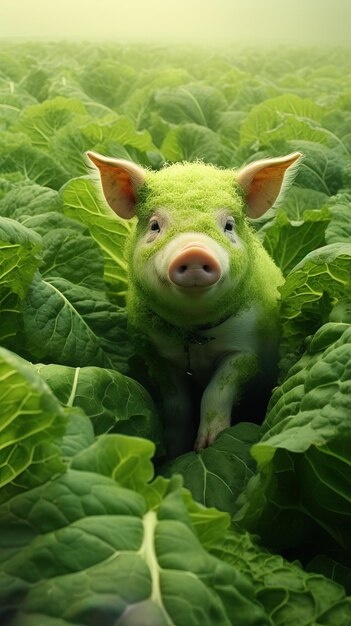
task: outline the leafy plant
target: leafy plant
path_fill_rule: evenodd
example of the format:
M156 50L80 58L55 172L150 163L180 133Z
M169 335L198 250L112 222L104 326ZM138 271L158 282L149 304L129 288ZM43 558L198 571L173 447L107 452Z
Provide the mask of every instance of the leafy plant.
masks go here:
M351 546L349 493L351 377L351 232L350 89L348 56L341 51L279 50L279 55L238 49L208 54L193 48L80 44L0 44L0 621L4 626L133 625L349 626L351 622ZM251 224L286 278L281 290L281 336L278 386L273 390L268 407L253 398L239 407L240 422L220 434L212 447L168 461L164 456L162 421L152 397L157 398L140 359L138 345L130 345L124 306L129 281L123 247L135 223L119 220L105 204L87 173L83 152L89 148L158 169L167 161L202 159L222 167L237 167L254 159L302 151L305 155L292 189L275 210Z

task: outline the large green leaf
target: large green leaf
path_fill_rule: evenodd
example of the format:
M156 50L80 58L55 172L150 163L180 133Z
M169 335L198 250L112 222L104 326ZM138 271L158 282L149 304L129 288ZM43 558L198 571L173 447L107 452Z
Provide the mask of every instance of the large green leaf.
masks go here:
M250 453L250 448L259 438L259 428L256 424L240 423L220 433L214 444L198 453L192 452L181 456L169 464L161 471L166 477L176 473L183 475L185 487L189 488L195 500L207 506L214 506L220 510L227 511L232 515L237 511L236 500L255 471L255 462Z
M0 615L3 626L40 624L62 626L73 622L90 625L93 621L130 626L134 624L196 626L200 622L208 626L268 626L268 621L260 604L255 600L251 584L234 568L208 553L200 542L192 524L187 504L179 481L164 482L155 508L151 509L143 496L154 473L150 460L154 445L145 440L118 435L102 436L94 443L79 414L78 421L83 428L87 449L81 449L82 436L72 450L72 442L79 432L71 426L63 450L70 465L66 472L58 476L63 467L49 462L44 453L34 458L34 465L46 464L41 483L28 476L24 463L8 479L16 478L16 482L1 488L0 525ZM32 368L17 359L15 391L10 404L5 393L5 418L1 435L16 460L17 438L24 441L25 451L32 450L37 439L45 441L47 450L52 439L60 437L64 415L55 398ZM27 423L36 425L34 441L22 427ZM26 388L21 391L18 374L25 378ZM38 425L42 422L47 428L39 433ZM40 410L35 410L39 398ZM55 431L50 429L54 419ZM16 419L9 419L15 411ZM29 406L23 404L23 395ZM28 379L31 385L28 396Z
M157 92L155 96L155 101L157 109L162 117L166 120L174 124L183 124L192 123L211 128L215 128L217 123L219 112L225 110L227 105L226 100L220 91L204 84L197 84L195 83L173 88L166 88Z
M41 260L40 253L42 246L42 241L41 237L31 230L11 219L0 217L0 290L2 293L11 291L23 298L37 268Z
M189 123L180 125L170 130L167 134L161 146L161 151L164 157L168 161L194 161L198 159L218 165L224 166L229 164L232 157L232 152L222 143L221 139L215 132L208 128Z
M41 268L41 272L44 279L58 277L64 278L77 285L95 290L95 289L104 290L105 286L103 279L104 264L101 250L94 240L90 237L73 229L59 227L55 229L51 229L42 237L43 249L43 265ZM50 218L54 214L48 214Z
M16 187L8 191L0 201L0 215L14 219L18 219L22 216L37 215L57 209L58 205L58 192L48 187L43 187L39 185L26 183Z
M146 130L140 131L136 130L131 120L126 117L119 117L105 116L107 117L80 127L83 134L92 146L103 143L107 140L112 141L119 144L131 146L143 152L156 149L151 139L150 135Z
M157 426L157 416L153 402L147 391L137 382L115 371L94 367L83 367L73 368L57 365L40 365L36 368L63 405L82 408L92 421L96 435L111 432L126 432L131 435L148 438L154 440L158 437Z
M42 103L27 107L23 112L20 118L14 128L17 132L24 132L31 140L32 145L40 149L49 149L52 138L58 130L65 126L73 120L77 120L85 114L85 107L78 99L67 99L62 97L58 97L51 100L46 100Z
M221 136L223 143L234 150L236 149L239 143L240 128L243 121L246 117L246 113L243 111L233 111L232 110L221 112L218 118L217 133Z
M6 289L0 291L0 345L10 349L15 349L17 338L22 328L22 302L19 296L12 292Z
M64 469L60 457L60 452L57 443L59 437L63 435L66 421L62 407L43 380L36 374L34 369L18 356L0 347L0 502L6 500L11 493L17 493L31 486L33 487L43 482L53 474Z
M121 435L102 435L87 449L82 451L73 458L71 466L75 469L94 472L111 477L118 483L124 487L137 491L143 491L146 483L152 480L154 473L154 469L151 460L155 448L153 443L145 439Z
M0 170L4 173L12 173L19 172L23 174L27 180L37 183L38 185L50 187L54 189L58 189L66 182L69 177L67 171L57 163L54 157L31 145L30 139L22 134L3 133L0 145Z
M350 552L351 546L350 519L351 512L350 503L349 452L351 444L350 406L351 380L351 324L330 322L320 328L310 342L304 355L289 372L283 384L274 391L263 427L264 434L260 441L252 447L252 453L258 464L258 474L252 478L242 499L243 507L237 516L246 527L261 534L266 544L277 547L308 544L308 550L318 554L322 541L325 549L337 545Z
M83 411L78 408L65 408L65 414L67 423L65 432L60 443L60 448L63 460L68 465L75 456L93 444L95 439L93 427L90 421ZM40 375L40 366L33 366L38 370Z
M87 226L91 235L100 246L104 254L105 262L105 279L118 293L125 294L127 279L127 265L124 256L125 242L133 227L126 221L115 216L110 208L99 199L97 189L92 180L85 178L79 178L71 181L64 187L63 195L65 206L64 211L66 215L78 220Z
M132 89L133 80L136 75L135 69L129 65L107 57L91 60L90 62L86 60L80 71L79 81L85 92L94 100L100 102L109 107L113 108L123 102Z
M274 219L260 230L260 238L270 255L285 275L291 270L310 252L326 244L325 235L326 229L330 221L330 213L326 207L324 210L305 210L300 220L290 220L284 210L278 210Z
M284 284L281 288L281 316L282 338L281 344L282 356L287 359L283 366L284 370L296 359L296 355L301 354L301 347L306 337L316 331L320 325L327 320L333 306L349 292L351 276L351 244L344 243L326 245L310 253L289 273Z
M132 349L128 339L125 312L109 302L102 292L76 285L62 278L51 277L45 280L37 273L27 293L24 311L24 331L26 339L26 348L35 359L55 362L75 367L95 365L125 372L127 368L127 362L132 353Z
M89 236L89 232L87 228L79 222L68 217L54 210L46 212L44 208L43 208L42 212L35 213L32 215L28 215L24 212L20 214L17 218L19 222L37 233L44 239L44 237L53 231L66 231L72 234Z
M286 151L302 151L304 158L299 167L296 182L302 187L312 189L330 196L336 194L342 186L342 178L345 165L345 156L338 150L326 147L312 141L304 140L286 142Z
M339 139L345 150L349 154L351 154L351 133L350 129L351 119L351 115L350 111L342 111L337 109L332 111L325 116L322 121L324 128L328 129L328 131L334 134Z
M26 530L26 547L4 557L0 552L1 565L0 590L2 623L6 626L18 624L25 626L36 624L63 626L70 623L91 624L92 615L100 623L128 626L135 624L196 626L200 623L206 626L269 626L263 610L254 599L251 584L236 570L207 553L194 534L180 492L168 493L158 511L147 510L144 499L137 493L119 486L111 479L92 472L69 470L63 477L49 482L37 491L17 500L16 509L2 507L2 545L11 538L12 544L19 541L18 532ZM21 510L21 525L17 524L18 510ZM33 517L32 509L35 502L39 502L35 512ZM44 510L50 511L50 515L43 515Z
M343 588L324 577L314 573L306 573L297 562L290 563L278 555L272 554L260 546L256 545L248 533L229 532L220 548L213 550L215 555L245 572L253 583L257 597L264 607L273 626L313 626L321 624L325 626L333 626L337 624L346 626L351 619L351 597L346 597Z
M316 210L323 208L330 198L324 193L310 189L301 187L293 186L284 197L282 204L283 209L291 220L301 220L305 211Z
M92 120L88 119L79 124L73 122L61 128L56 134L52 141L52 148L58 161L65 167L68 162L72 177L86 174L87 168L84 153L88 150L94 150L117 157L130 158L127 154L118 154L124 148L125 150L136 149L138 153L145 154L149 151L158 151L146 129L141 132L136 130L131 120L126 117L120 117L116 115L109 115L102 118Z
M15 92L8 82L5 86L0 86L0 127L6 129L13 124L17 120L21 113L22 109L36 102L26 91L18 90Z
M322 118L323 110L322 108L310 100L301 98L298 96L290 94L268 99L252 108L244 123L242 124L240 134L240 140L242 144L248 143L253 144L258 148L257 143L266 144L272 140L282 138L286 140L295 139L304 139L310 141L315 141L324 142L326 133L321 130L314 129L311 121L318 121Z
M351 199L351 193L345 194L340 193L330 200L329 207L331 215L331 219L326 231L326 240L328 244L343 242L351 242L351 213L350 209Z
M324 554L318 555L309 562L306 567L307 571L321 574L331 580L343 586L349 595L351 591L351 575L349 554L344 552L341 548L339 551L333 551L332 557Z

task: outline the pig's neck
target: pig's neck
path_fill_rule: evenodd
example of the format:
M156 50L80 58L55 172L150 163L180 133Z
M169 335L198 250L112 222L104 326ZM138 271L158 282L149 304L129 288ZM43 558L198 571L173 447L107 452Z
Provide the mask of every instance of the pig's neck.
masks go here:
M237 315L241 311L235 310L230 310L220 317L213 320L214 321L203 322L195 321L184 324L179 323L179 324L161 317L159 317L160 325L166 327L171 330L172 329L181 336L187 339L187 340L192 337L195 337L195 343L197 335L201 335L202 332L214 329L223 324L227 320Z
M213 330L225 323L229 319L236 316L242 310L229 310L223 315L212 322L204 323L189 323L185 325L168 320L160 315L149 307L139 307L134 324L131 316L130 321L135 327L148 329L146 333L148 335L150 334L149 330L156 331L171 337L180 341L186 345L193 344L202 345L209 342L213 337L205 336L202 333ZM145 321L145 324L140 324L142 317Z

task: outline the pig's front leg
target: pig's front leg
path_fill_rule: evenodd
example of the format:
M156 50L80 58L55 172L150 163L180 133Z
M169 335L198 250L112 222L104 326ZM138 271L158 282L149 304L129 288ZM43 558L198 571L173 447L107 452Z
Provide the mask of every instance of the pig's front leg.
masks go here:
M256 374L258 370L256 354L235 354L225 358L215 371L203 394L201 402L200 421L197 437L195 442L194 449L198 451L213 443L217 435L231 424L231 414L234 403L239 400L242 385Z

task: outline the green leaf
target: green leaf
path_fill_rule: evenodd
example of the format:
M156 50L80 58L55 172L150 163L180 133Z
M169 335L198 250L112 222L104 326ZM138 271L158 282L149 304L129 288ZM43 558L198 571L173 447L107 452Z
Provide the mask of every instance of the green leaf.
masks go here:
M278 555L271 554L263 548L255 544L248 533L228 532L221 547L212 551L216 556L236 567L246 574L254 585L257 599L262 603L273 626L313 626L317 624L332 626L339 624L346 625L351 618L351 598L347 598L343 589L332 581L315 573L305 573L297 562L290 563Z
M97 151L95 146L82 132L79 124L73 122L61 128L54 135L51 142L51 149L55 155L55 157L62 167L69 167L70 178L86 175L87 169L87 165L84 156L85 152L93 148ZM101 152L105 152L102 148Z
M4 197L0 201L0 215L14 219L18 219L24 216L39 215L43 213L57 209L58 203L58 192L48 187L44 187L34 184L27 183L8 191Z
M256 106L252 108L241 128L240 135L240 140L241 144L253 144L257 147L257 143L265 144L271 140L282 138L287 141L293 139L304 139L310 141L320 141L324 139L324 134L322 130L314 130L311 124L311 120L318 121L322 119L323 109L310 100L301 98L296 95L289 94L267 99Z
M274 94L275 90L265 85L259 80L250 76L242 81L241 79L235 90L235 96L231 105L234 110L250 111L254 106L266 100L270 96Z
M24 312L24 330L26 338L26 348L36 359L56 362L74 367L96 365L126 372L127 362L133 352L127 336L125 312L109 302L103 293L73 284L64 279L55 277L45 280L37 273L27 293Z
M31 140L32 145L37 148L47 150L50 146L52 138L56 132L74 120L79 120L79 117L85 114L85 107L78 99L70 99L58 97L51 100L46 100L42 103L27 107L23 112L17 123L13 128L16 132L24 132Z
M13 550L0 552L1 571L0 580L0 614L6 621L9 614L26 626L38 623L38 615L42 616L46 624L91 624L91 615L100 622L129 626L142 623L163 626L196 626L200 623L206 626L269 626L259 603L254 598L251 585L238 571L206 552L193 532L180 491L174 491L166 495L158 512L147 510L143 497L137 493L119 486L110 478L91 472L68 470L66 474L22 496L1 510L1 546L7 546L10 539Z
M327 208L322 210L305 210L300 220L290 220L284 210L278 209L274 220L260 230L260 238L264 246L279 267L285 275L310 252L326 244L325 237L326 229L330 221L330 213Z
M294 356L300 353L303 342L308 335L314 333L323 322L327 321L332 308L350 289L351 248L350 244L339 243L322 247L308 254L288 275L284 284L280 289L281 293L281 317L282 337L281 344L282 356L287 359L288 364L295 360ZM288 366L284 364L284 369Z
M119 157L128 158L128 154L119 154L115 151L126 149L126 150L135 149L141 153L157 150L147 130L137 131L131 120L126 117L119 117L115 114L82 123L71 123L61 128L56 134L52 141L52 149L57 159L64 167L69 163L72 177L86 174L87 168L84 153L89 149Z
M124 487L137 491L143 491L145 485L153 478L154 470L151 460L154 453L155 447L152 442L144 439L122 435L101 435L89 448L79 453L72 461L72 468L84 471L90 471L110 477Z
M104 264L102 251L92 238L83 234L67 228L57 228L54 230L50 230L42 237L43 249L43 266L41 269L41 273L44 279L48 279L59 277L68 280L77 285L95 290L105 290L105 285L103 280Z
M94 431L91 422L84 412L78 408L67 408L65 411L67 422L66 430L62 439L60 446L61 453L64 461L69 462L74 457L94 443ZM40 367L35 366L42 378Z
M109 107L113 108L123 102L131 91L136 74L136 70L130 65L119 62L115 59L108 58L96 59L90 62L85 62L80 71L79 81L85 92L95 101L100 102Z
M333 552L333 558L323 555L319 555L311 560L306 567L307 571L321 574L341 585L343 585L349 595L350 594L351 588L351 573L349 563L348 554L343 551L337 552Z
M120 117L117 119L111 119L111 116L105 116L107 117L90 123L80 127L83 134L91 145L101 144L108 140L123 145L129 145L143 152L157 150L148 131L137 131L129 118L125 117Z
M23 212L18 217L18 221L25 226L33 230L43 238L52 231L61 230L69 231L72 234L88 235L89 233L88 229L84 227L81 223L53 210L48 212L43 211L37 214L28 215Z
M10 90L8 85L0 88L0 127L6 129L16 122L21 113L22 109L30 105L35 103L35 101L26 91L18 90L15 92Z
M127 282L127 265L124 256L125 242L133 227L125 220L118 218L106 204L99 200L97 189L92 180L85 178L78 178L69 182L64 189L63 194L65 205L64 211L66 215L78 220L87 226L91 235L100 246L103 251L105 260L105 279L118 293L125 294Z
M316 210L322 209L329 199L328 195L311 189L293 186L286 195L283 200L282 205L283 208L290 220L301 220L305 211Z
M258 474L252 478L242 499L243 508L236 517L249 529L260 533L266 545L278 547L309 544L311 550L318 553L322 541L325 549L337 545L350 552L351 545L350 522L351 511L349 497L349 451L351 443L351 427L349 417L351 382L350 356L351 352L351 325L343 323L328 323L320 328L310 342L304 355L289 372L284 382L273 393L263 427L264 434L260 441L252 447L252 453L258 464Z
M350 129L351 119L351 115L350 111L342 111L337 109L330 112L325 116L324 116L322 121L323 125L328 131L332 133L339 139L345 150L349 154L351 154L351 133Z
M219 112L225 110L227 103L220 91L214 88L200 83L195 83L173 88L166 88L155 93L155 101L157 109L161 116L166 120L174 124L185 124L192 123L215 129Z
M6 289L0 291L0 345L1 345L9 349L15 349L17 338L22 328L22 301L18 296Z
M243 111L223 111L218 117L217 129L217 133L221 136L223 143L234 150L236 149L239 143L240 131L241 124L246 117L246 113Z
M66 406L80 407L91 420L97 435L109 432L124 432L131 435L157 440L159 436L158 419L152 399L146 390L137 382L115 371L94 367L80 367L76 369L58 365L37 365L37 370L50 387L62 404Z
M39 101L45 100L48 96L49 69L47 68L44 69L41 63L33 63L34 59L32 59L32 64L29 66L28 71L22 79L21 83L21 87L24 89L35 98L34 105Z
M142 495L123 486L128 485L144 493L153 474L150 459L154 448L149 441L116 435L102 437L85 450L73 454L70 469L64 474L11 499L0 508L0 614L6 621L9 614L25 624L31 625L33 616L44 615L47 624L74 619L89 625L91 613L104 622L111 617L122 624L145 623L181 626L185 623L196 626L199 619L206 625L269 626L261 607L254 598L251 586L239 572L206 552L194 532L180 486L176 481L171 481L156 510L149 510Z
M302 187L312 189L330 196L336 194L342 186L342 180L343 170L345 166L345 156L340 151L323 146L311 141L300 140L298 141L289 141L287 147L287 151L300 151L304 154L304 158L300 165L296 179L296 183Z
M237 511L236 500L255 471L255 463L250 454L250 447L259 439L259 428L256 424L240 423L220 433L214 444L198 453L192 452L181 456L171 462L162 470L162 474L168 477L178 472L184 477L184 486L190 490L194 499L208 507L213 506L222 511L227 511L232 515Z
M346 298L341 298L333 308L330 314L329 318L331 322L338 322L351 324L351 298L345 297Z
M227 512L222 512L215 508L210 508L199 503L194 500L190 492L183 488L183 500L185 501L192 525L202 545L209 550L215 545L221 543L230 525L230 518ZM171 481L178 477L178 475L173 475ZM152 485L156 484L158 479L153 481Z
M64 431L66 419L63 411L59 403L48 387L31 366L18 356L0 347L0 486L0 500L3 501L23 490L40 484L49 478L52 474L63 471L64 467L61 461L57 441Z
M170 130L167 134L161 147L161 151L166 161L194 161L198 159L218 165L228 165L232 156L231 151L224 146L219 136L213 130L194 124L182 124Z
M23 298L37 268L41 261L40 254L42 247L42 242L41 237L31 230L11 219L0 217L0 290L4 292L10 291L18 295Z
M329 205L331 214L331 219L326 231L326 240L328 244L331 244L341 242L350 242L351 238L351 212L350 210L351 194L338 194Z
M86 111L90 116L97 117L102 117L109 113L113 113L112 109L105 105L97 101L90 98L80 85L78 81L78 77L68 69L64 68L60 69L58 72L50 76L50 83L48 87L48 95L50 98L54 98L58 96L69 99L79 100L84 106Z
M12 173L19 172L23 174L27 180L37 183L38 185L50 187L54 189L58 189L68 180L68 174L57 162L54 157L32 146L30 139L24 135L18 134L4 133L2 136L3 141L0 145L0 170L4 173Z

